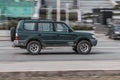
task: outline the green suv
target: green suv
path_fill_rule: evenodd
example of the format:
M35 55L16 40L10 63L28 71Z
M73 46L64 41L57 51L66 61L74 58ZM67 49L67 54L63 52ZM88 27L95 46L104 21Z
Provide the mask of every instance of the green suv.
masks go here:
M75 32L70 28L72 27L70 27L63 22L59 22L47 20L20 20L18 24L16 29L12 29L11 32L11 40L14 41L13 44L14 47L19 47L23 49L28 49L26 50L30 53L28 54L39 54L42 48L43 49L45 47L50 47L71 46L75 52L82 54L89 54L91 50L92 45L93 46L96 46L97 42L97 41L94 35L90 33L80 32Z

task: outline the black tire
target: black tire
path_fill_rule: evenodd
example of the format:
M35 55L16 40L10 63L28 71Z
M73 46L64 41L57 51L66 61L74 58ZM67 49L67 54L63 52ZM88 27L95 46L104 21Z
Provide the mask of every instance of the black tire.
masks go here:
M77 52L77 53L82 54L89 54L91 50L91 46L92 47L89 41L85 40L83 40L78 43L76 48Z
M30 41L27 46L27 52L28 50L29 54L36 55L40 54L40 52L42 48L41 44L39 43L41 42L35 41Z
M17 28L13 27L12 26L10 35L11 37L11 41L14 41L15 39L16 29Z
M77 52L76 47L71 48L73 49L73 51Z

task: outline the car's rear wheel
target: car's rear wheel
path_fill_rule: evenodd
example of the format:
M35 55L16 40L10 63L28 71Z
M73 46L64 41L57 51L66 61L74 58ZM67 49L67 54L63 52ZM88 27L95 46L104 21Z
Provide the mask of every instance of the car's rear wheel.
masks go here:
M35 55L40 54L41 48L42 48L40 42L36 41L30 41L27 46L27 50L29 53L30 54Z
M12 27L10 33L11 41L14 41L15 39L16 28L14 27Z
M85 40L83 40L78 43L76 48L77 52L77 53L84 54L89 54L91 50L91 46L92 47L89 41Z

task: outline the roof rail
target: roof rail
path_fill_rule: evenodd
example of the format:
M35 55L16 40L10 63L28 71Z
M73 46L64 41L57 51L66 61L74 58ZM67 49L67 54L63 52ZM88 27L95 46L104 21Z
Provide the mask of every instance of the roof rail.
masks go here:
M24 19L26 18L22 19L25 21L26 20L36 20L47 21L55 21L52 19L39 19L41 18L37 19Z

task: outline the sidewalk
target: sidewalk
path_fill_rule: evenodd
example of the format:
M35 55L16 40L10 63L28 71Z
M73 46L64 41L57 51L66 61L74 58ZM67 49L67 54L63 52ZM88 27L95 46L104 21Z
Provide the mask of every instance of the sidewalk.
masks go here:
M9 78L14 77L12 78L19 77L34 77L38 76L38 77L42 76L47 77L59 76L63 77L61 76L67 76L65 77L70 76L120 76L120 61L41 61L37 62L0 62L0 78L4 78L5 77Z
M30 62L0 62L0 72L18 72L33 71L74 71L79 70L77 71L82 70L84 70L82 71L87 70L120 70L120 61L113 60L109 61L105 60L107 61L46 61Z

